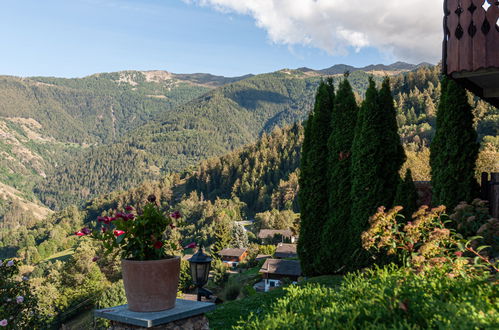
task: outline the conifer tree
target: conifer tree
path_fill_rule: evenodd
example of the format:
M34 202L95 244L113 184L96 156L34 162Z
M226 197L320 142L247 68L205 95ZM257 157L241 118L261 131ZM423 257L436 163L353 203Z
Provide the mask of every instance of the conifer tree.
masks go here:
M337 91L331 121L332 131L328 140L329 156L329 215L324 227L321 243L322 247L321 252L321 273L328 274L334 273L346 262L348 243L345 239L347 238L347 229L350 222L351 208L351 162L352 146L354 135L355 125L358 109L354 93L346 75L345 78L340 84Z
M473 126L473 119L472 108L469 103L466 91L452 80L444 78L442 85L442 94L437 114L437 124L435 136L430 147L430 161L433 191L433 205L446 205L448 210L452 210L461 201L470 201L477 196L478 185L475 178L474 173L480 145L477 142L477 134Z
M351 192L352 204L351 222L348 227L350 232L349 241L351 254L350 261L348 266L354 269L368 265L368 254L361 248L360 234L367 229L369 217L374 214L379 206L391 207L395 196L397 186L400 179L398 173L405 157L397 131L394 106L388 79L384 81L381 90L377 91L375 81L371 78L366 93L366 97L359 112L352 149L352 188Z
M321 239L322 229L328 213L328 183L327 179L328 157L328 148L327 143L331 130L331 115L334 99L334 88L332 79L328 79L326 82L322 81L319 86L314 107L314 113L310 116L305 129L305 135L302 152L299 199L301 212L300 236L298 244L298 251L300 258L303 272L307 275L314 275L318 273L317 265L320 259Z
M404 208L401 213L404 215L406 221L410 221L413 214L417 209L417 192L412 176L411 170L407 169L404 179L400 181L399 185L398 185L394 203L393 202L393 206L403 206Z

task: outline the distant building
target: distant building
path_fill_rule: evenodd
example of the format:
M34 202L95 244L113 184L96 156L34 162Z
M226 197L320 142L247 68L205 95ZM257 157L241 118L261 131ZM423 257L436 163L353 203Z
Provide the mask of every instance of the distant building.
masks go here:
M295 244L279 243L273 256L277 259L296 258L298 257L297 252L297 245Z
M281 230L265 229L261 229L257 237L261 240L262 244L271 244L275 242L275 238L280 239L281 242L285 242L296 243L297 239L297 238L293 233L291 230Z
M272 257L271 255L259 254L258 254L255 259L257 261L259 261L271 258Z
M219 254L220 255L223 262L231 267L235 267L242 261L246 258L247 254L247 249L235 248L228 248L220 251Z
M302 274L300 262L297 260L268 259L267 259L263 265L259 272L261 273L264 281L264 291L266 292L274 288L282 285L284 279L288 279L293 282L297 282L299 278Z

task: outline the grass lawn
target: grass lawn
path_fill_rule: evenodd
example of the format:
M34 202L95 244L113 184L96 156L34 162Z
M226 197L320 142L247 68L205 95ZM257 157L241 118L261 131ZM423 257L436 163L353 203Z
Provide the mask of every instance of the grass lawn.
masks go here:
M244 320L252 313L261 316L267 314L275 300L285 295L285 291L281 288L277 288L267 293L257 293L246 298L226 303L219 305L217 309L207 315L211 329L230 329L237 324L240 319ZM301 282L300 285L307 283L317 283L329 287L337 287L343 278L340 276L322 276L320 277L312 278L306 281Z
M64 261L70 257L74 252L74 249L72 248L57 253L52 255L44 260L43 261L43 262L50 261L55 261L57 260Z

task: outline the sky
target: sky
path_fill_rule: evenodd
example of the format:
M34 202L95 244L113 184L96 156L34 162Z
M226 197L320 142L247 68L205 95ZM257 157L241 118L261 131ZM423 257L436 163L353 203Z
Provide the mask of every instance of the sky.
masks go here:
M264 73L287 68L307 67L321 69L337 64L346 64L359 67L377 63L389 64L399 60L416 64L422 62L438 63L441 50L442 0L175 0L0 0L0 75L80 77L96 73L126 70L165 70L176 73L188 73L203 72L227 76Z

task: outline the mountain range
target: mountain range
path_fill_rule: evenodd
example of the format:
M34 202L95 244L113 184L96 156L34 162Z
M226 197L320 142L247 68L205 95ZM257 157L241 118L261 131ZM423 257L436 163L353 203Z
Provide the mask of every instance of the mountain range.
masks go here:
M5 76L0 77L0 172L0 222L8 218L10 223L29 222L29 218L38 218L71 204L80 204L93 197L113 191L131 188L147 180L156 180L169 173L187 170L201 160L221 155L254 141L277 126L283 126L304 120L311 109L316 88L320 80L328 76L341 76L348 71L350 80L360 100L371 74L378 81L387 75L393 76L395 81L402 81L402 77L422 72L423 80L439 70L425 63L417 65L398 62L391 65L372 65L360 69L340 64L320 71L303 68L294 70L286 69L271 73L230 78L206 74L175 74L164 71L129 71L96 74L88 77L71 79L47 77L22 78ZM394 90L400 94L410 91Z

